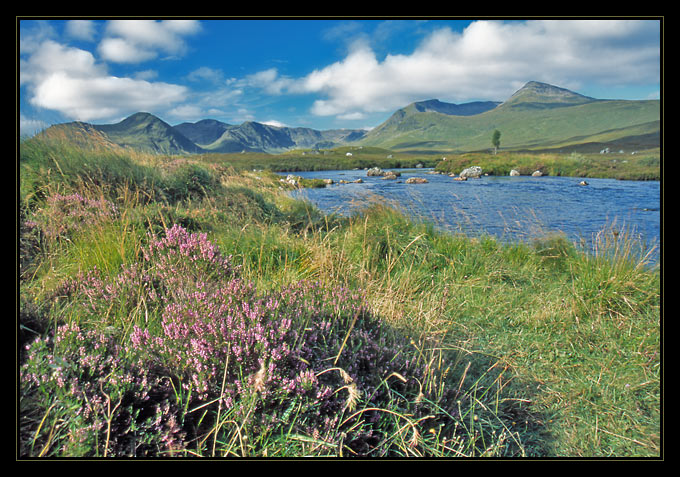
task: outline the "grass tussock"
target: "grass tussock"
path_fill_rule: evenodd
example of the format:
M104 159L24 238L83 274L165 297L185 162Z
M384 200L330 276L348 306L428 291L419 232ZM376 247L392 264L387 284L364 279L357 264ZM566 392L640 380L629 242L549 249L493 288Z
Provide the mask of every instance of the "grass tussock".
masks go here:
M661 456L660 273L635 254L628 238L604 234L596 253L585 253L561 237L547 237L528 244L504 244L491 237L474 238L446 233L390 207L374 203L352 217L329 216L281 192L287 188L273 173L237 171L202 161L83 149L31 140L21 143L19 215L19 457L553 457Z
M587 177L596 178L612 178L626 180L661 180L661 165L660 154L658 150L638 151L634 154L621 152L615 152L604 154L571 152L573 153L501 152L497 154L483 153L470 153L449 155L437 164L436 171L457 174L465 168L472 166L481 166L484 172L492 175L507 176L514 169L522 175L530 175L536 171L553 176Z

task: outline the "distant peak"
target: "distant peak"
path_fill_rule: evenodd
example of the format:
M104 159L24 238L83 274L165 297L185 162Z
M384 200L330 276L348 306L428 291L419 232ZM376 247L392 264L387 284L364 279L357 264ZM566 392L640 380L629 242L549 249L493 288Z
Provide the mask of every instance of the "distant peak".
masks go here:
M594 99L569 90L546 83L535 81L530 81L512 95L505 103L506 104L525 102L557 103L574 104L582 103L594 100Z

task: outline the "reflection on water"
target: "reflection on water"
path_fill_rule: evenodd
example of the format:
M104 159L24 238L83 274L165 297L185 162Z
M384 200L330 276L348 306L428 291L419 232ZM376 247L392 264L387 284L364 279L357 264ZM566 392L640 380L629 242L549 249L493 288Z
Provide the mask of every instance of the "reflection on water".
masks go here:
M579 185L581 178L565 177L503 177L487 176L460 182L444 175L432 174L427 170L402 172L398 180L385 180L381 177L367 177L364 170L346 171L320 171L296 173L302 177L332 179L335 184L319 189L304 189L293 192L293 196L305 198L325 212L351 214L372 201L387 202L414 217L429 221L447 230L474 236L486 233L508 241L527 240L553 233L561 233L574 242L593 248L608 230L614 235L635 238L644 253L654 247L657 261L660 242L660 181L622 181L611 179L587 179L588 185ZM408 177L423 177L429 181L425 184L405 184ZM350 182L362 178L362 184ZM339 184L340 179L350 183Z

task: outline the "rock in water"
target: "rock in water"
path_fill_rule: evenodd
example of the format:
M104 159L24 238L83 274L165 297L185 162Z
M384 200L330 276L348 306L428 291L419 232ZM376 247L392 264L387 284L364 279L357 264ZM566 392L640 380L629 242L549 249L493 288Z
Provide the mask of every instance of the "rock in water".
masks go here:
M468 168L467 168L460 172L459 177L472 178L477 178L481 177L482 173L482 168L478 166L472 166Z

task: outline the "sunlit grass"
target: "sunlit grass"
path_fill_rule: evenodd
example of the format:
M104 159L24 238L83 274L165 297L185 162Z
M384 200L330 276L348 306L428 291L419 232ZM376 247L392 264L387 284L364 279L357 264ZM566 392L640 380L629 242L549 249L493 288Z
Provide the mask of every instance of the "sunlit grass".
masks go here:
M103 456L218 457L659 457L661 453L661 329L660 270L639 254L635 235L605 229L594 239L595 250L585 250L560 236L549 235L520 243L506 243L490 236L471 237L450 233L387 205L373 203L352 217L326 216L309 204L288 198L278 176L142 156L98 154L67 148L22 143L21 169L19 453L21 457ZM217 334L213 327L237 316L252 317ZM92 203L115 205L115 213L105 215L89 207ZM150 254L150 246L171 234L176 241ZM274 332L277 340L254 339Z

